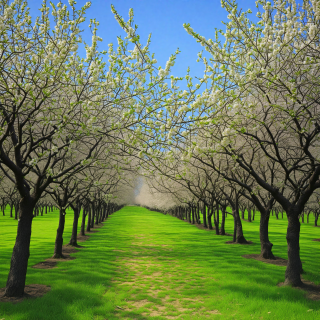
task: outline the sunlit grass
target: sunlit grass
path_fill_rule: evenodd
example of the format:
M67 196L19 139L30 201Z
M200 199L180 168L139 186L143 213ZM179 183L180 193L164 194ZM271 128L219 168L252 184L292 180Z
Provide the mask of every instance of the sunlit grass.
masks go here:
M232 237L216 236L214 231L201 230L176 218L137 207L126 207L112 215L102 228L87 241L82 243L85 248L74 254L76 260L60 262L57 268L48 270L33 269L31 266L51 256L53 252L55 235L58 223L58 211L34 219L30 258L26 284L41 284L50 285L52 290L43 297L13 305L9 303L0 303L0 318L5 320L80 319L110 320L115 319L292 319L320 319L320 302L307 300L303 291L287 287L276 287L277 283L284 280L285 267L276 266L240 257L245 254L260 253L259 234L259 216L253 223L243 222L244 233L247 239L253 241L253 245L229 245L224 243ZM320 228L304 224L301 228L301 256L306 273L303 277L319 284L320 243L311 240L320 237ZM9 268L12 249L14 242L17 222L8 217L0 217L1 232L0 237L0 287L4 287ZM287 249L285 236L287 221L270 217L270 239L274 244L273 253L285 259ZM70 240L73 216L71 210L66 217L65 244ZM226 223L226 232L232 233L233 223L230 215Z

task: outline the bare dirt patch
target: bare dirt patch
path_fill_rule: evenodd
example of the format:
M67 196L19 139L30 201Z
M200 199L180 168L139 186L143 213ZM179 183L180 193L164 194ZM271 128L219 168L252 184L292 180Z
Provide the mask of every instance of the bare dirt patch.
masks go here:
M311 241L316 241L320 242L320 238L318 239L314 239Z
M82 246L78 245L77 247L71 246L67 244L62 247L62 253L64 256L64 258L59 259L49 258L44 261L38 263L33 266L32 267L32 268L41 269L51 269L55 268L58 261L68 261L76 259L75 257L71 257L70 255L71 253L75 253L81 248L85 248Z
M84 236L80 234L78 235L77 236L77 242L83 242L89 239L91 237L88 235L84 235Z
M296 287L294 287L294 288L305 291L306 293L306 298L311 300L318 301L320 300L320 285L317 285L310 281L302 278L302 286ZM282 282L278 284L279 287L284 286L284 282Z
M32 284L30 285L26 285L24 291L24 295L20 297L4 297L5 289L6 288L1 288L0 291L0 301L3 302L19 303L26 299L36 298L41 297L51 290L51 287L49 286L38 284Z
M35 264L37 265L32 266L32 268L41 269L51 269L55 268L55 267L57 263L57 259L46 259L48 260Z
M249 254L241 256L248 259L254 259L262 262L271 264L281 266L287 266L287 260L279 257L274 257L276 258L275 260L267 259L266 259L262 257L258 254Z
M209 318L214 314L220 314L218 310L207 310L203 307L199 314L199 309L193 306L193 303L203 302L203 298L199 296L193 298L187 297L185 298L182 293L189 281L186 279L184 284L174 285L174 280L177 276L176 272L163 271L164 263L163 259L159 260L155 257L146 259L140 259L135 256L131 257L117 257L119 264L117 271L121 278L117 277L111 281L115 285L120 286L124 285L131 287L138 288L147 293L149 297L154 299L146 298L139 300L132 297L122 309L128 312L142 308L146 309L140 314L144 317L152 317L161 316L167 319L180 319L182 315L186 314L203 319ZM163 251L171 250L172 246L165 244L158 243L156 244L149 241L145 244L139 235L134 237L135 239L133 245L141 246L139 251L133 253L138 254L142 254L147 251L152 250L159 249ZM130 276L122 277L126 274L130 274ZM171 259L169 263L174 263Z

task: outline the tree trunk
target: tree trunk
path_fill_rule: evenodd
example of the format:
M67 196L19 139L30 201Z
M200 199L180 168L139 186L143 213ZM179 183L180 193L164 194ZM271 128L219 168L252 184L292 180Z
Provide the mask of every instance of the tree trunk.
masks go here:
M91 224L91 209L89 205L88 207L88 211L87 215L88 217L87 222L87 226L86 231L89 232L90 232Z
M251 213L251 208L249 208L248 211L248 221L251 222L252 222Z
M77 246L77 235L78 223L79 215L80 215L78 203L76 206L72 207L73 211L74 211L74 215L73 226L71 238L69 244L69 245L73 246Z
M81 225L81 235L84 236L85 236L85 219L86 217L85 208L83 208L82 222Z
M233 213L234 217L235 222L236 221L235 225L236 229L236 241L233 242L240 243L248 243L243 235L242 223L239 214L238 205L236 204L234 208L232 208Z
M212 223L212 218L213 210L212 206L210 207L208 207L208 228L211 230L213 230Z
M200 209L199 206L199 202L197 203L196 214L196 218L197 224L201 224L200 217L200 212L199 214Z
M28 261L30 253L29 249L30 245L31 231L33 215L34 206L29 202L22 200L19 208L19 212L20 218L18 222L17 234L15 243L11 259L10 269L6 285L5 296L8 297L19 297L24 294L25 282L26 278Z
M97 206L95 221L95 224L98 225L99 223L100 209L100 205Z
M236 215L233 215L234 221L234 227L233 238L233 242L235 243L237 239L237 220L235 216Z
M212 209L214 213L214 222L216 231L216 235L219 235L220 234L219 229L219 212L220 210L218 202L216 205L216 213L215 215L214 208L213 206Z
M225 235L225 225L226 211L226 207L224 206L221 207L222 217L221 224L220 233L221 235Z
M271 259L274 260L275 258L272 252L272 248L273 244L269 241L268 232L268 227L270 215L270 210L269 212L265 211L264 213L262 210L260 220L260 236L261 250L260 257L267 259Z
M59 219L59 223L57 231L55 243L54 254L52 258L56 259L65 258L63 254L62 255L63 238L63 234L65 223L65 211L61 209L60 208Z
M21 214L19 212L20 208L20 204L17 200L15 207L15 218L13 219L18 220L18 216Z
M94 201L92 204L91 218L90 225L91 228L94 228L94 221L96 212L95 207Z
M203 226L206 228L208 228L206 216L206 206L204 203L203 206L202 212L203 218Z
M316 212L314 213L315 217L315 226L317 226L318 216L319 218L319 213Z
M295 212L287 212L288 224L287 233L286 237L288 246L288 261L286 270L285 275L285 285L300 286L302 285L300 274L302 273L302 263L301 263L299 250L300 250L299 244L300 226L300 222L298 216Z

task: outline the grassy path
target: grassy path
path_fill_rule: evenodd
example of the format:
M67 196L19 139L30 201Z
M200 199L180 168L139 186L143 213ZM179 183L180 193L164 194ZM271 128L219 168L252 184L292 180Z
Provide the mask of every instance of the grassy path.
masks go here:
M32 265L39 262L52 255L57 219L57 215L50 214L44 217L38 217L34 220L30 260L26 284L38 283L52 286L52 290L43 297L14 305L0 302L0 319L9 320L42 320L61 319L66 320L167 319L320 319L320 301L307 300L303 291L291 288L280 288L275 285L284 279L284 267L267 264L258 261L241 258L242 254L259 253L258 232L258 221L251 223L244 223L244 231L247 239L255 242L247 246L225 244L229 237L215 236L213 232L201 230L183 221L138 207L126 207L111 216L102 228L88 240L82 244L85 248L74 254L75 260L58 263L58 268L47 270L32 269ZM301 233L301 254L307 273L304 277L319 283L319 267L320 256L319 243L310 240L320 237L319 227L303 226ZM4 287L16 229L10 225L15 223L1 218L0 223L1 232L0 241L5 246L0 248L0 287ZM285 232L286 221L271 219L270 238L275 245L274 251L275 255L286 258ZM69 239L72 223L72 214L67 215L65 244ZM226 232L232 232L232 221L228 218ZM3 229L3 221L9 221Z
M155 317L161 319L319 319L320 302L307 300L304 293L296 289L276 287L277 282L283 281L285 268L242 258L243 253L259 253L257 222L245 225L246 234L250 240L254 240L256 245L246 246L224 244L228 237L216 236L211 232L204 231L172 217L159 214L135 207L128 207L113 216L108 229L113 239L111 250L115 251L117 269L111 285L105 296L114 301L114 305L121 307L118 318L108 317L106 319L149 319ZM279 237L275 250L276 255L286 257L286 250L284 233L286 221L277 221L270 236ZM232 221L229 221L227 227L232 231ZM319 247L314 241L309 246ZM302 255L304 259L308 261L307 255ZM317 230L308 226L316 234ZM317 268L313 274L319 273Z

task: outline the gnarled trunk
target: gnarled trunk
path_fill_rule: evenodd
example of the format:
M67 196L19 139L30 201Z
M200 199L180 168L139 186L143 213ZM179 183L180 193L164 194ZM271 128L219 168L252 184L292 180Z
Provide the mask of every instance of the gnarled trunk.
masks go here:
M208 228L206 216L206 206L207 205L203 204L202 212L203 218L203 226L206 228Z
M58 259L63 258L65 258L63 254L62 253L63 239L63 235L65 223L65 211L62 209L60 209L59 218L59 223L57 231L55 243L54 254L52 258Z
M272 252L272 248L273 244L269 241L268 232L268 227L270 215L270 211L261 211L260 226L260 235L261 251L260 256L266 259L275 259L275 258Z
M208 228L211 230L213 230L212 221L213 208L212 207L208 207Z
M22 200L19 207L19 217L16 239L11 259L10 269L6 285L5 296L10 297L18 297L24 295L25 282L26 278L28 261L30 253L29 249L30 245L31 231L33 215L34 205L32 205L31 201Z
M91 209L89 205L88 207L88 212L87 216L88 216L87 222L87 226L86 231L89 232L90 232L91 224Z
M300 257L299 237L300 233L300 222L298 216L295 212L287 212L288 224L287 233L286 237L288 246L288 261L286 270L285 275L285 285L300 286L302 285L300 274L302 273L302 265Z
M93 228L94 228L94 222L96 211L95 205L93 201L92 206L91 216L90 227Z
M77 237L78 221L80 213L79 211L79 207L78 205L73 207L72 208L74 212L74 215L73 226L71 238L69 244L69 245L73 246L77 246Z
M219 229L219 204L216 204L216 212L215 214L214 208L212 205L212 210L214 218L215 229L216 231L216 235L219 235L220 234Z
M81 232L80 230L82 236L85 236L85 219L86 217L85 208L83 208L83 213L82 218L81 229L80 228Z
M251 208L248 208L248 221L251 222L252 222Z
M233 212L234 218L236 221L235 228L236 226L236 243L247 243L247 241L244 236L243 234L242 223L239 214L239 212L237 208L236 208L232 210Z
M222 217L221 224L220 233L221 235L225 235L225 224L226 212L226 208L225 206L221 206Z

